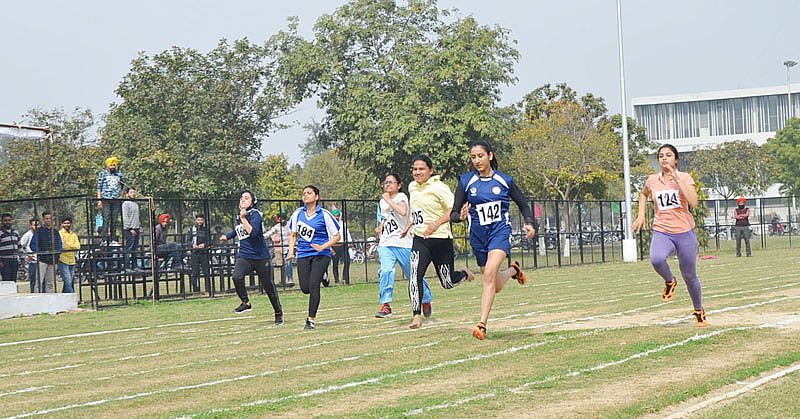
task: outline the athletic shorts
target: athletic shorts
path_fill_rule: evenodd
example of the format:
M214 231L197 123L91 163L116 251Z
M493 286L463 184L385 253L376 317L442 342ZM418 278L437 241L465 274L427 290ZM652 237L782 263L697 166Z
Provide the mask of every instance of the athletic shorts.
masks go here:
M494 231L487 236L479 234L470 234L470 243L478 265L480 267L486 266L489 251L497 249L502 250L508 255L511 251L510 236L510 230L502 229L497 229L500 231Z

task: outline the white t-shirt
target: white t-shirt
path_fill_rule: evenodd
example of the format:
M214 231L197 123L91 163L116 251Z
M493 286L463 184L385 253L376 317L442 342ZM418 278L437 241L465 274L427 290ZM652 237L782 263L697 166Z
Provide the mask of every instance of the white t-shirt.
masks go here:
M379 246L388 247L411 248L413 239L410 230L404 239L400 237L407 225L408 221L408 211L410 211L409 203L408 199L404 193L400 192L391 200L396 204L404 203L407 209L407 213L404 217L398 213L382 198L379 204L379 211L380 217L383 221L383 230L380 237Z

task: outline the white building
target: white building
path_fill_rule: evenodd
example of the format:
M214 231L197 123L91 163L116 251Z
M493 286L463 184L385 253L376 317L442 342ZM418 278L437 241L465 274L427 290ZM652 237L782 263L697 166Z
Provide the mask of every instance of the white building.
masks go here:
M777 130L783 128L789 116L800 115L800 84L791 84L792 96L791 103L793 112L789 113L787 86L742 89L712 92L633 98L632 102L637 123L645 128L647 137L658 144L669 143L675 146L680 153L689 152L696 148L704 148L713 146L723 142L749 139L762 146L769 138L773 138ZM763 196L780 196L777 185L773 185Z

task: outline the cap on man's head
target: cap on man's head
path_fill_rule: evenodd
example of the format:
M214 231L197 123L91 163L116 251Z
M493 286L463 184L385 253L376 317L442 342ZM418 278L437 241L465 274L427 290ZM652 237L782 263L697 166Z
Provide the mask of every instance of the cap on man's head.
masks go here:
M746 198L742 197L738 197L740 198L737 198L737 204L742 204L746 203Z
M164 214L159 215L158 219L158 223L160 224L166 221L167 222L171 221L170 220L170 218L169 214L164 213Z
M105 161L106 167L109 167L113 165L116 166L119 164L119 160L117 157L113 156L108 158Z
M341 211L337 208L335 209L333 209L331 213L333 214L331 215L337 216L341 215Z

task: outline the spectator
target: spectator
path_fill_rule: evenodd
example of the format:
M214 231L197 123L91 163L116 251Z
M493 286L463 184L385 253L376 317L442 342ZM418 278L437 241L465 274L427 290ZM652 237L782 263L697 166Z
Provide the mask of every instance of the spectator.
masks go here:
M107 168L99 172L96 186L98 202L98 209L102 209L103 221L103 225L102 236L110 242L116 240L116 219L120 216L121 208L122 189L125 182L125 177L118 171L119 159L116 157L109 157L105 162Z
M78 235L72 230L73 222L70 217L64 217L62 221L62 227L59 233L62 245L62 252L59 259L58 270L63 282L62 293L74 293L73 283L76 266L76 253L81 247Z
M274 246L280 247L283 268L285 273L288 287L292 287L295 285L293 279L293 271L292 260L285 259L290 249L288 248L290 231L287 225L287 215L284 213L279 213L276 217L276 224L268 231L264 235L265 239L271 241Z
M5 213L0 216L2 223L0 227L0 274L3 281L16 281L18 272L20 259L23 254L18 231L13 228L13 219L10 213Z
M211 286L209 258L208 248L210 244L208 234L208 230L205 224L205 219L203 214L197 214L195 217L195 225L189 228L188 241L191 245L191 263L190 284L192 292L200 292L199 279L201 269L202 270L206 286L206 290L210 290Z
M37 273L38 263L37 257L31 247L33 237L38 227L39 223L37 219L33 218L29 220L29 230L24 233L20 241L23 251L26 255L26 259L28 275L30 286L30 292L35 293L38 289L37 285L38 279Z
M55 284L56 262L57 261L62 249L61 237L53 226L51 213L45 210L42 214L43 227L38 227L31 241L31 249L38 255L37 282L37 289L41 291L43 288L45 293L50 293L55 292Z
M332 256L333 274L335 283L339 283L339 277L338 266L340 261L343 261L342 282L346 284L350 284L349 275L350 259L349 250L349 246L352 246L352 237L345 223L341 221L341 212L338 208L334 208L331 212L337 222L341 224L342 237L342 241L332 246ZM324 286L329 286L329 281L326 277L323 281Z
M158 219L158 223L155 228L156 257L164 259L164 269L168 269L171 260L171 268L178 270L182 269L182 260L178 244L173 242L167 243L168 224L170 223L171 219L167 213L159 215Z
M746 245L746 256L751 257L751 245L750 243L751 235L749 219L750 215L750 210L746 206L746 200L743 196L737 199L737 207L734 211L736 247L736 256L741 258L741 242L744 238Z
M140 223L139 208L138 204L135 200L136 196L136 191L134 187L129 187L126 195L127 199L122 204L123 233L124 243L124 252L126 268L132 270L139 270L138 257L136 253L139 245L141 225Z

